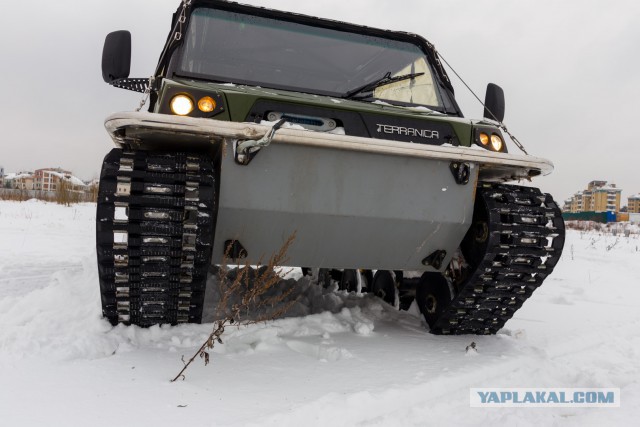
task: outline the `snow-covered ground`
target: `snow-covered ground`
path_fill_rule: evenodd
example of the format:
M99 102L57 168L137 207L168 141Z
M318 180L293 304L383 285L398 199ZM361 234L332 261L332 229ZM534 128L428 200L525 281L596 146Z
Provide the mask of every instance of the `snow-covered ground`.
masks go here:
M216 347L209 367L199 361L188 369L185 381L169 382L182 366L181 355L190 356L210 332L211 324L145 328L112 326L101 318L94 244L94 206L89 204L66 207L31 201L22 203L0 201L0 423L4 426L198 426L219 425L330 426L377 425L407 426L442 425L636 425L640 410L640 239L569 232L564 256L554 273L497 336L444 337L429 335L416 311L399 312L371 296L327 292L301 278L298 284L302 297L296 312L308 314L230 331L224 345ZM620 387L622 405L618 408L469 408L470 387ZM468 355L464 349L475 340L478 353Z

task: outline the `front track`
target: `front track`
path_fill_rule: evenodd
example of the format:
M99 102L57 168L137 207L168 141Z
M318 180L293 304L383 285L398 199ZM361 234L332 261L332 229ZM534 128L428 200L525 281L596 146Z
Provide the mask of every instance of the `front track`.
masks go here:
M170 153L130 152L114 149L105 157L101 175L96 220L98 261L103 314L113 324L121 323L148 326L165 323L173 324L201 321L208 266L210 262L215 223L216 206L214 165L208 156L190 153Z

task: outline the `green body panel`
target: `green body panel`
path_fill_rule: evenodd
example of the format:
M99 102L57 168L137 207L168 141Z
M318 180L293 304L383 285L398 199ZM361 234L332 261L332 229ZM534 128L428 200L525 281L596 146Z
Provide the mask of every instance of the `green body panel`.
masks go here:
M434 122L446 123L452 126L461 146L470 146L472 142L473 123L467 119L449 116L421 107L401 107L379 102L375 103L336 98L326 96L248 86L212 83L189 80L172 80L164 79L155 112L159 111L163 106L167 106L170 101L164 94L169 88L178 88L187 94L191 90L203 91L212 94L223 94L225 101L225 110L213 117L217 120L225 120L237 122L244 122L254 104L260 100L274 101L296 105L302 105L363 113L367 112L385 115L391 117L399 117L423 120L425 123Z

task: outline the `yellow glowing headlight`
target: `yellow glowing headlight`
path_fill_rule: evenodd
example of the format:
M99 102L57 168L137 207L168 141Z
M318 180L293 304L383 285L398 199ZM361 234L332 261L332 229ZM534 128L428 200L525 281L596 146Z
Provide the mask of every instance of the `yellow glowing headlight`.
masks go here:
M480 141L483 146L487 146L489 143L490 138L489 138L488 134L484 133L480 133L479 137Z
M501 151L503 146L503 142L502 138L498 135L496 134L492 134L491 137L491 145L494 151Z
M188 96L180 94L173 97L170 103L170 107L172 112L177 115L183 116L188 115L192 110L193 112L194 105L193 101Z
M205 96L198 101L198 107L200 111L207 113L214 111L216 104L215 100L208 96Z

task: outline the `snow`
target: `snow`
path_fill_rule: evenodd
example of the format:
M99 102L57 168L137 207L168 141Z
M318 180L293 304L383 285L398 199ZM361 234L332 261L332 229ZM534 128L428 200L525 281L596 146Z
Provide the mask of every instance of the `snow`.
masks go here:
M442 116L446 115L442 113L428 108L423 106L417 106L413 107L406 107L409 109L415 111L424 113L427 115L444 115Z
M399 312L374 297L323 289L292 272L300 299L288 318L227 331L211 357L212 363L205 367L199 360L187 370L185 381L169 382L182 366L181 355L190 356L210 332L211 324L142 328L118 326L114 328L101 318L94 240L94 204L66 207L35 201L21 203L2 201L0 207L0 412L3 426L137 426L210 425L325 426L381 425L404 426L443 425L636 425L640 395L640 268L640 240L636 234L629 237L569 232L562 260L553 274L497 336L436 336L428 334L414 304L409 312ZM616 387L621 389L621 408L469 408L470 387ZM216 280L210 280L206 298L211 298ZM476 351L466 351L471 342L476 342Z
M334 129L328 132L328 133L340 135L346 135L346 131L345 131L344 127L339 126Z
M282 123L281 128L285 129L300 130L306 131L309 130L303 127L303 126L285 121L286 122ZM279 121L277 120L275 121L261 120L260 124L266 126L272 127Z
M80 179L72 175L64 174L59 172L48 170L47 171L48 173L52 175L56 176L60 179L68 181L73 185L83 187L87 185Z
M4 175L4 178L9 181L19 179L28 178L32 178L34 174L28 173L9 173Z
M287 122L285 121L281 126L281 128L285 129L300 130L312 132L315 132L315 130L308 129L298 124ZM344 127L338 126L330 131L326 131L326 133L340 135L346 135ZM279 121L273 121L261 120L260 124L266 126L272 127Z

